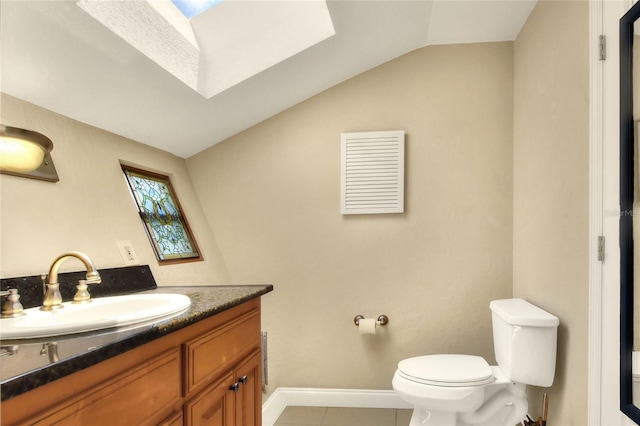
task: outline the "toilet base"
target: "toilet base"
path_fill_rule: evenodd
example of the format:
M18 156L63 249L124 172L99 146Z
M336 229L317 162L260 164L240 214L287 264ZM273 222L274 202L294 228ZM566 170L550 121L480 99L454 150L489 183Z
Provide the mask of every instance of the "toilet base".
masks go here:
M489 385L484 385L484 402L473 411L467 412L439 411L431 408L427 408L417 400L413 401L414 409L409 426L512 426L525 419L528 407L525 384L511 383L497 367L492 367L496 381ZM401 398L406 395L400 394Z
M430 411L423 409L414 409L409 426L512 426L525 419L526 413L526 408L522 409L522 403L517 404L509 403L488 419L481 422L473 420L464 414L458 413Z
M448 412L431 412L427 410L421 409L414 409L409 425L410 426L419 426L432 425L436 426L447 425L456 425L456 418L457 414Z

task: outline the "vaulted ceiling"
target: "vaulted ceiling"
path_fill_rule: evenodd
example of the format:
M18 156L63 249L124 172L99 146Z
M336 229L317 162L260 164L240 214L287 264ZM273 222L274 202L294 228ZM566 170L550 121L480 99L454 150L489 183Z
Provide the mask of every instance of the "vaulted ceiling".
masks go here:
M0 3L1 91L83 122L187 158L334 85L413 50L430 45L514 40L534 7L536 0L375 0L331 0L227 0L190 20L172 17L172 4L167 0L155 0L151 3L166 2L157 14L150 9L146 0L125 1L83 0L32 1L4 0ZM157 30L165 27L166 22L174 23L173 29Z

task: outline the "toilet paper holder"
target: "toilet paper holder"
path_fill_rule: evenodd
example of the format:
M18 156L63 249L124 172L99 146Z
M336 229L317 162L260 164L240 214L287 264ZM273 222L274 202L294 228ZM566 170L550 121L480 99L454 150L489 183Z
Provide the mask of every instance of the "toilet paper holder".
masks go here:
M384 315L379 315L377 319L377 324L383 326L389 323L389 319L387 316L383 314ZM359 321L366 318L362 315L356 315L354 318L354 324L359 327Z

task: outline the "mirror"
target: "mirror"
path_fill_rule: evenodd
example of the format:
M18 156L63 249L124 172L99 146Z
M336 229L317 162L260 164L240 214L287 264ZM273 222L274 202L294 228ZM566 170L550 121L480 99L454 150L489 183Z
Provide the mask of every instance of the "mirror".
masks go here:
M620 405L623 412L638 424L640 424L640 291L634 293L634 271L640 272L640 258L636 259L634 255L634 222L639 221L634 214L636 207L640 208L640 196L637 207L634 200L636 188L640 188L636 183L640 178L636 165L637 126L640 121L640 2L634 5L620 20L620 184L620 263L621 294L620 359ZM636 232L640 232L640 221L635 225ZM634 354L638 357L634 366ZM635 281L640 282L640 276Z

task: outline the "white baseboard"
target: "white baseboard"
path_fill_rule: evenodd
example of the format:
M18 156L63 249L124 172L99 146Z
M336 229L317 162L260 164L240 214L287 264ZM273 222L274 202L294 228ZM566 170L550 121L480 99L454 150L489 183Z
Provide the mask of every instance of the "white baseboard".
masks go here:
M263 426L272 426L287 406L345 407L364 408L388 408L411 409L411 405L401 399L391 390L334 389L306 388L277 388L263 404Z

